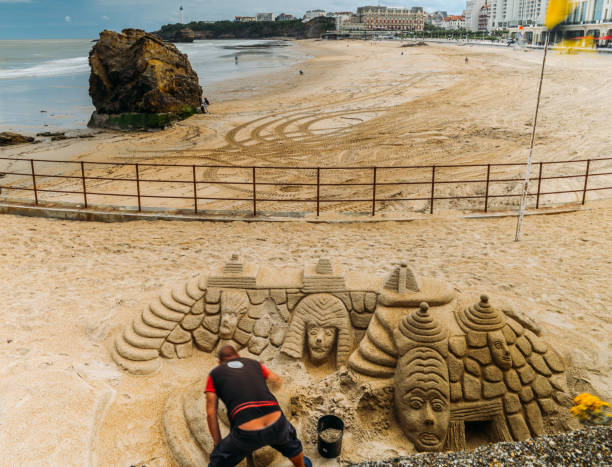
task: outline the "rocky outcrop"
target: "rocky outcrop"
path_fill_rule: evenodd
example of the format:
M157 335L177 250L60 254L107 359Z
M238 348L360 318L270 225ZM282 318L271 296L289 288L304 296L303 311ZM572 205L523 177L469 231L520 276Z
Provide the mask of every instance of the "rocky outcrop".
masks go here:
M6 146L20 144L35 142L33 137L24 136L16 133L10 132L0 132L0 146Z
M267 21L247 22L225 21L208 22L203 21L190 23L188 28L179 23L166 25L154 33L166 40L174 42L182 42L176 39L180 36L185 29L192 31L195 39L254 39L277 38L294 38L299 39L318 38L327 31L335 29L335 18L323 17L317 17L305 23L300 20L290 21Z
M172 35L168 36L167 40L177 43L190 43L194 41L196 36L193 30L189 28L184 28L177 31Z
M202 90L198 82L198 76L192 68L186 55L181 53L174 45L165 42L157 36L135 29L127 29L119 33L105 30L100 34L100 38L89 54L89 61L91 69L89 94L96 109L89 125L124 129L129 128L162 128L173 121L185 118L195 113L200 106L202 95Z

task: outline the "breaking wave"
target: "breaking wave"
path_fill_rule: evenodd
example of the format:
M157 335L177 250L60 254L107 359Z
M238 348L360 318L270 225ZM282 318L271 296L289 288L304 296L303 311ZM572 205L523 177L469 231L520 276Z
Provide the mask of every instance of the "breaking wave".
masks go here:
M0 79L7 79L54 76L69 75L89 72L88 57L78 57L74 58L53 60L30 67L24 68L4 69L0 69Z

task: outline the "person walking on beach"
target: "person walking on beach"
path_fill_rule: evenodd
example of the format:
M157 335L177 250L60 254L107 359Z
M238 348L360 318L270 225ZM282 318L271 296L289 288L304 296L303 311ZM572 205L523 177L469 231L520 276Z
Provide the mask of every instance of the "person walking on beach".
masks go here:
M465 64L467 65L469 62L467 55L465 58Z
M206 98L208 97L204 97L201 107L202 113L207 114L208 114L208 107L210 104L209 100Z
M297 436L296 430L283 414L277 401L268 388L266 380L278 388L282 383L281 377L255 360L240 357L238 353L232 346L226 345L221 348L218 353L219 364L209 374L205 389L206 397L206 409L208 426L215 446L210 456L209 467L233 467L256 450L266 446L271 446L291 461L295 467L312 467L311 460L304 456L302 444ZM229 435L222 439L220 432L218 418L218 402L220 398L226 406L231 427Z

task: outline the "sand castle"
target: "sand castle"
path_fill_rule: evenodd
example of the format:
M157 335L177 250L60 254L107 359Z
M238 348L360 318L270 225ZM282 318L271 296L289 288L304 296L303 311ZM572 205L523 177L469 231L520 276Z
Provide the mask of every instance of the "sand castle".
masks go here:
M211 274L203 274L190 280L182 287L164 291L116 337L112 351L115 362L130 373L147 375L157 371L165 360L189 358L195 350L213 354L221 345L232 344L246 355L265 357L267 361L283 358L306 363L301 369L306 372L323 365L328 374L348 369L364 381L387 382L392 389L395 417L406 437L417 451L459 450L488 442L520 440L545 432L545 418L556 415L567 391L564 364L557 352L536 335L541 332L530 320L511 310L496 308L487 295L482 295L477 303L441 280L420 277L405 263L401 263L386 277L347 271L325 259L301 269L274 269L243 262L235 254L227 263ZM164 417L164 426L168 444L180 465L196 465L210 453L200 382L170 397Z
M284 353L295 358L301 358L307 341L308 356L316 362L326 359L336 349L333 355L338 365L345 364L356 340L360 339L367 328L377 304L376 277L373 281L358 274L345 274L339 268L333 269L329 260L324 259L303 269L271 269L248 263L243 265L236 254L228 262L213 274L203 274L188 281L184 286L165 290L117 336L111 353L115 362L130 373L144 375L153 373L159 369L164 359L187 358L191 356L195 348L205 352L214 352L219 346L230 344L239 350L246 349L254 355L261 355L267 350L282 348Z
M350 359L349 366L358 373L378 378L395 377L395 412L406 435L419 451L459 450L467 448L466 431L475 431L491 442L521 440L544 433L544 416L556 414L566 388L564 364L560 356L533 332L491 305L488 295L482 295L478 304L470 304L449 287L437 281L424 279L420 286L406 265L402 265L386 283L367 333ZM415 308L416 302L424 297L424 301Z

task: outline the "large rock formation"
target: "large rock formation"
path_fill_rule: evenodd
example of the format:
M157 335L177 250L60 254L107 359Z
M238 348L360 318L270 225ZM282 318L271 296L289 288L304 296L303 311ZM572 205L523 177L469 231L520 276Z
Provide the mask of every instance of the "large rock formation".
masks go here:
M89 61L91 69L89 93L96 108L89 125L116 128L162 128L174 120L185 118L195 113L200 106L202 95L202 90L198 83L198 76L192 68L186 55L181 53L174 45L166 43L158 37L141 30L126 29L119 33L105 30L100 34L100 38L89 54Z

